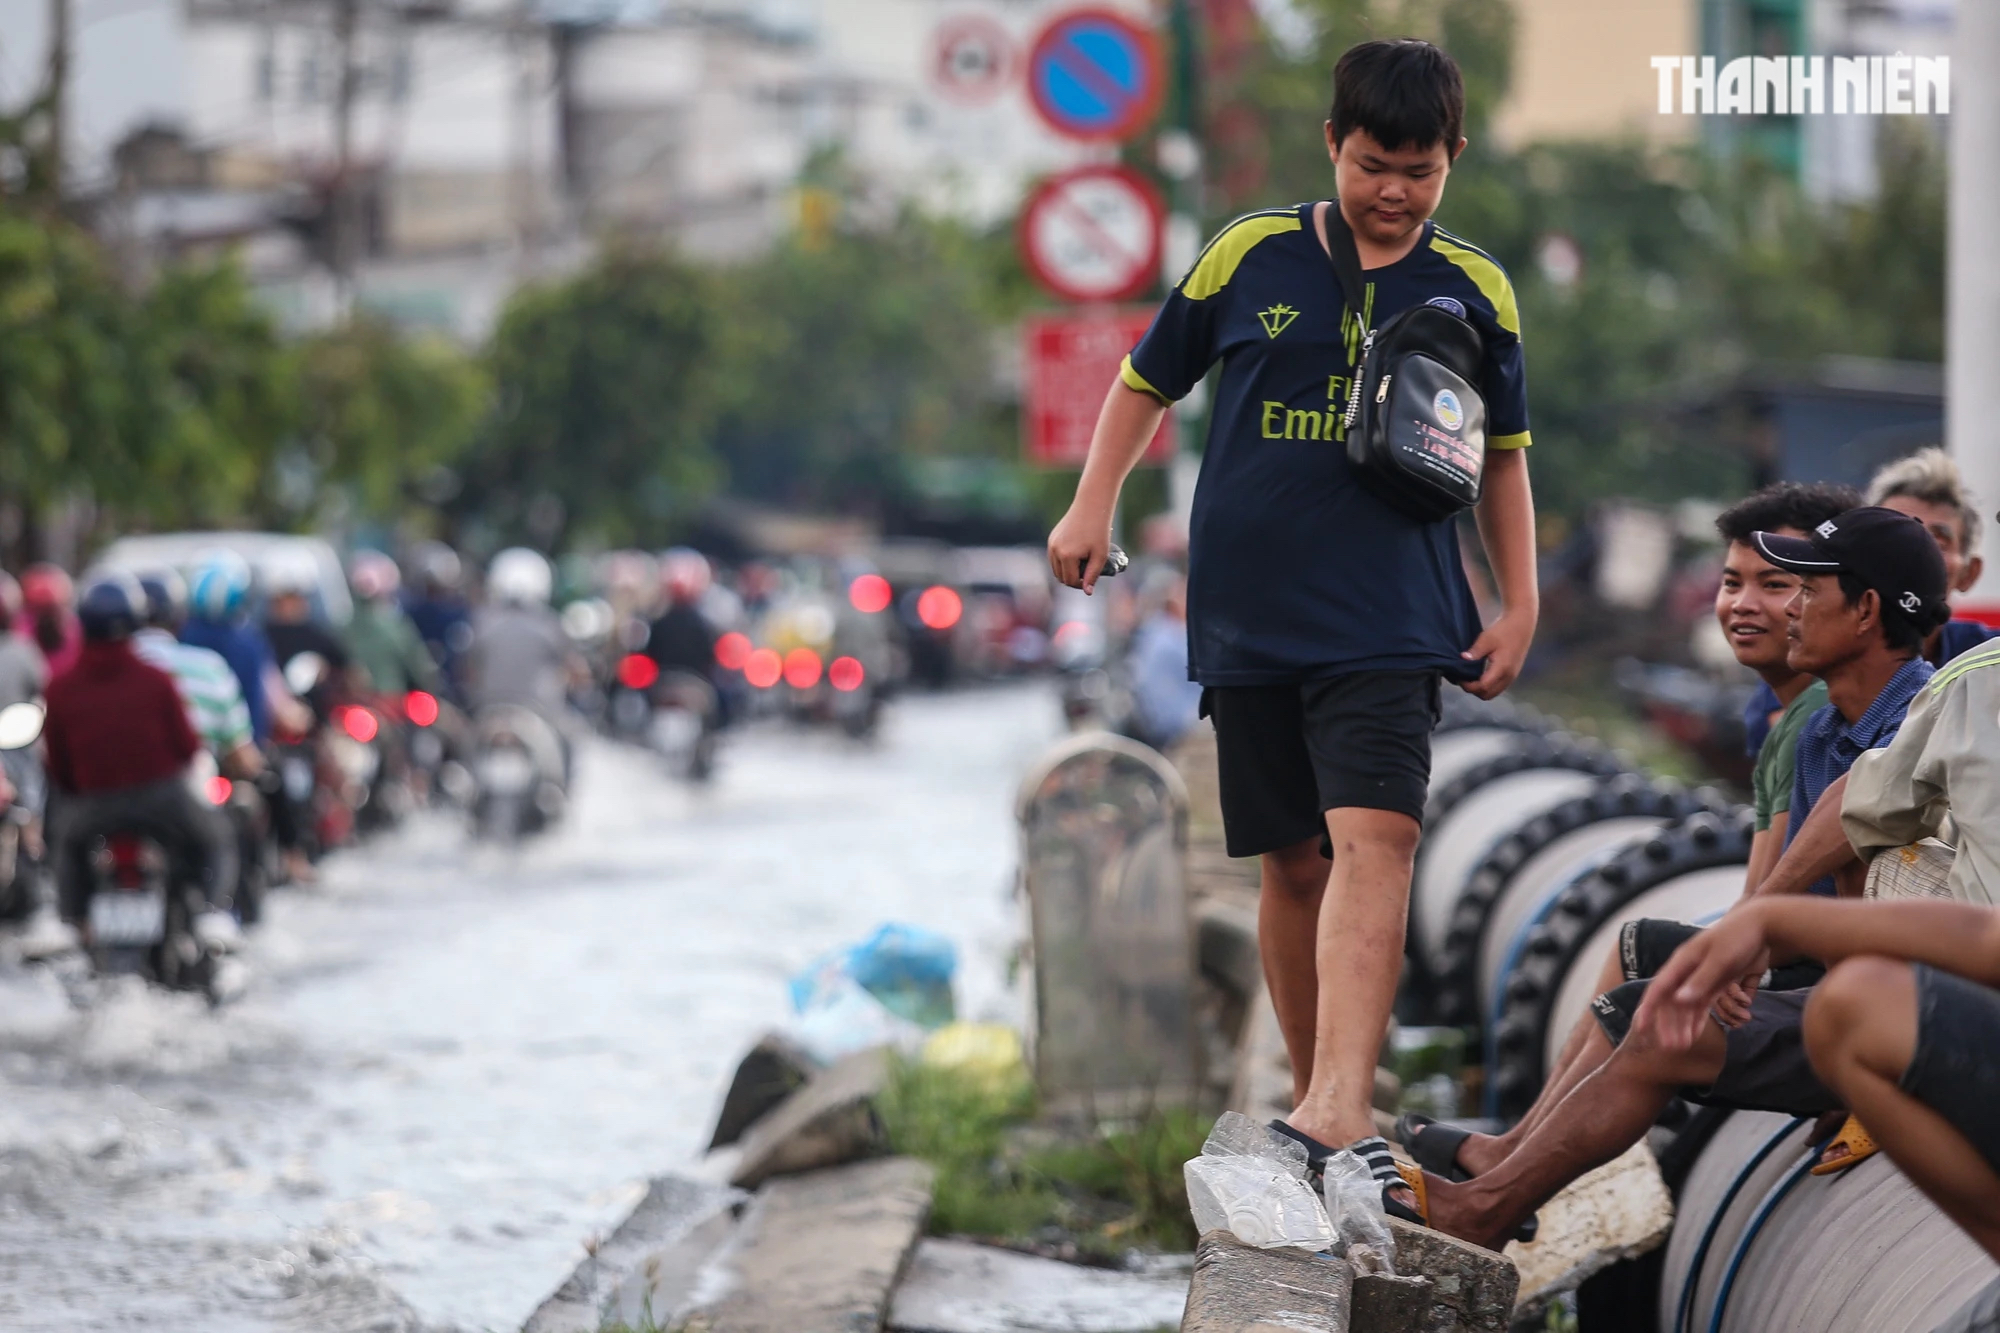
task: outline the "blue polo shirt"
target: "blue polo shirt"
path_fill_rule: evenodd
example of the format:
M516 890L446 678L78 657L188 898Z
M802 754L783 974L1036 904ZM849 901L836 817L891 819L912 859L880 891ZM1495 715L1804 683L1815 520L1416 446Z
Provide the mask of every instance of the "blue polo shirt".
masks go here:
M1121 372L1125 385L1171 403L1185 396L1219 361L1221 367L1190 525L1189 594L1190 676L1207 687L1285 684L1365 670L1439 670L1456 679L1475 678L1481 665L1460 659L1482 628L1461 563L1458 524L1409 519L1362 486L1347 459L1341 421L1364 327L1347 306L1313 222L1313 203L1247 215L1224 228L1170 295ZM1416 246L1397 263L1365 271L1365 326L1377 328L1419 301L1440 305L1474 323L1486 343L1481 389L1486 400L1489 448L1524 448L1529 435L1519 316L1511 283L1491 257L1427 221Z
M1744 710L1747 755L1755 759L1771 729L1771 715L1782 710L1783 706L1769 684L1760 680ZM2000 635L2000 630L1995 630L1975 621L1955 619L1943 625L1940 643L1940 666Z
M1797 740L1790 820L1785 838L1787 847L1828 787L1847 772L1861 752L1888 746L1898 733L1911 703L1936 670L1920 656L1910 660L1894 674L1857 721L1852 724L1830 703L1809 717ZM1812 884L1810 892L1831 895L1836 889L1830 876Z

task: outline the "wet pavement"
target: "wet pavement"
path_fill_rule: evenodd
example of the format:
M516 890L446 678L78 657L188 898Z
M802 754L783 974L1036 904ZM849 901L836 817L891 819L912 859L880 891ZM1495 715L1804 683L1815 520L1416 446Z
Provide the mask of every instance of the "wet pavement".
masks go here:
M1052 691L1023 687L899 700L873 746L773 726L733 738L712 789L688 790L639 752L596 743L583 750L571 820L515 855L469 843L459 823L434 815L326 863L321 886L277 895L249 953L252 989L224 1011L131 985L102 990L80 1011L48 970L19 968L0 941L0 1326L8 1329L309 1330L512 1330L640 1196L646 1176L691 1167L735 1060L760 1031L785 1018L784 979L819 952L895 919L944 930L961 944L961 1015L1012 1019L1019 1005L1005 978L1018 927L1011 806L1016 779L1060 726Z

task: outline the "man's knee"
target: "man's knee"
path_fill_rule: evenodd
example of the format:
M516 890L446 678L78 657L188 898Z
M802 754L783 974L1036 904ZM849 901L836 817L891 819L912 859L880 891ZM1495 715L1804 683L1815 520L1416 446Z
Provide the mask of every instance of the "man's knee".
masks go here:
M1290 898L1301 900L1316 899L1325 889L1330 863L1321 855L1319 839L1310 839L1261 855L1266 872L1263 877L1265 885Z
M1803 1011L1803 1040L1809 1060L1823 1077L1840 1062L1841 1052L1855 1053L1866 1041L1873 1031L1892 1023L1906 1028L1914 1024L1915 983L1910 964L1879 957L1857 956L1837 962L1815 987Z
M1399 862L1405 866L1412 864L1421 835L1421 823L1405 814L1394 811L1350 807L1327 811L1326 821L1336 863L1343 857L1362 857Z

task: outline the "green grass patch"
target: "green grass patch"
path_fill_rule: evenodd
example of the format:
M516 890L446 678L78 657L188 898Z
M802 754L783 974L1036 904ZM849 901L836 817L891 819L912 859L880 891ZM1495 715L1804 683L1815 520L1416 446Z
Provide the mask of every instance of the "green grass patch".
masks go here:
M892 1151L926 1160L937 1170L931 1231L1039 1245L1073 1245L1081 1255L1110 1258L1136 1247L1177 1253L1192 1249L1195 1238L1184 1190L1183 1164L1198 1153L1213 1119L1184 1109L1165 1109L1139 1117L1087 1127L1058 1127L1037 1122L1034 1094L1026 1079L1000 1080L962 1071L903 1064L878 1106Z

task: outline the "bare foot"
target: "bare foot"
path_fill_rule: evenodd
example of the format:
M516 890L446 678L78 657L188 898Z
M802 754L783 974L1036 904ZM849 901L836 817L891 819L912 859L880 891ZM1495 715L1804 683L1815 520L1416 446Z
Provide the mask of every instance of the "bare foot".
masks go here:
M1457 1165L1469 1175L1477 1176L1491 1170L1504 1160L1512 1148L1504 1137L1473 1133L1460 1144L1456 1156Z
M1429 1225L1434 1229L1497 1253L1526 1216L1510 1218L1498 1215L1476 1182L1456 1183L1425 1173Z

